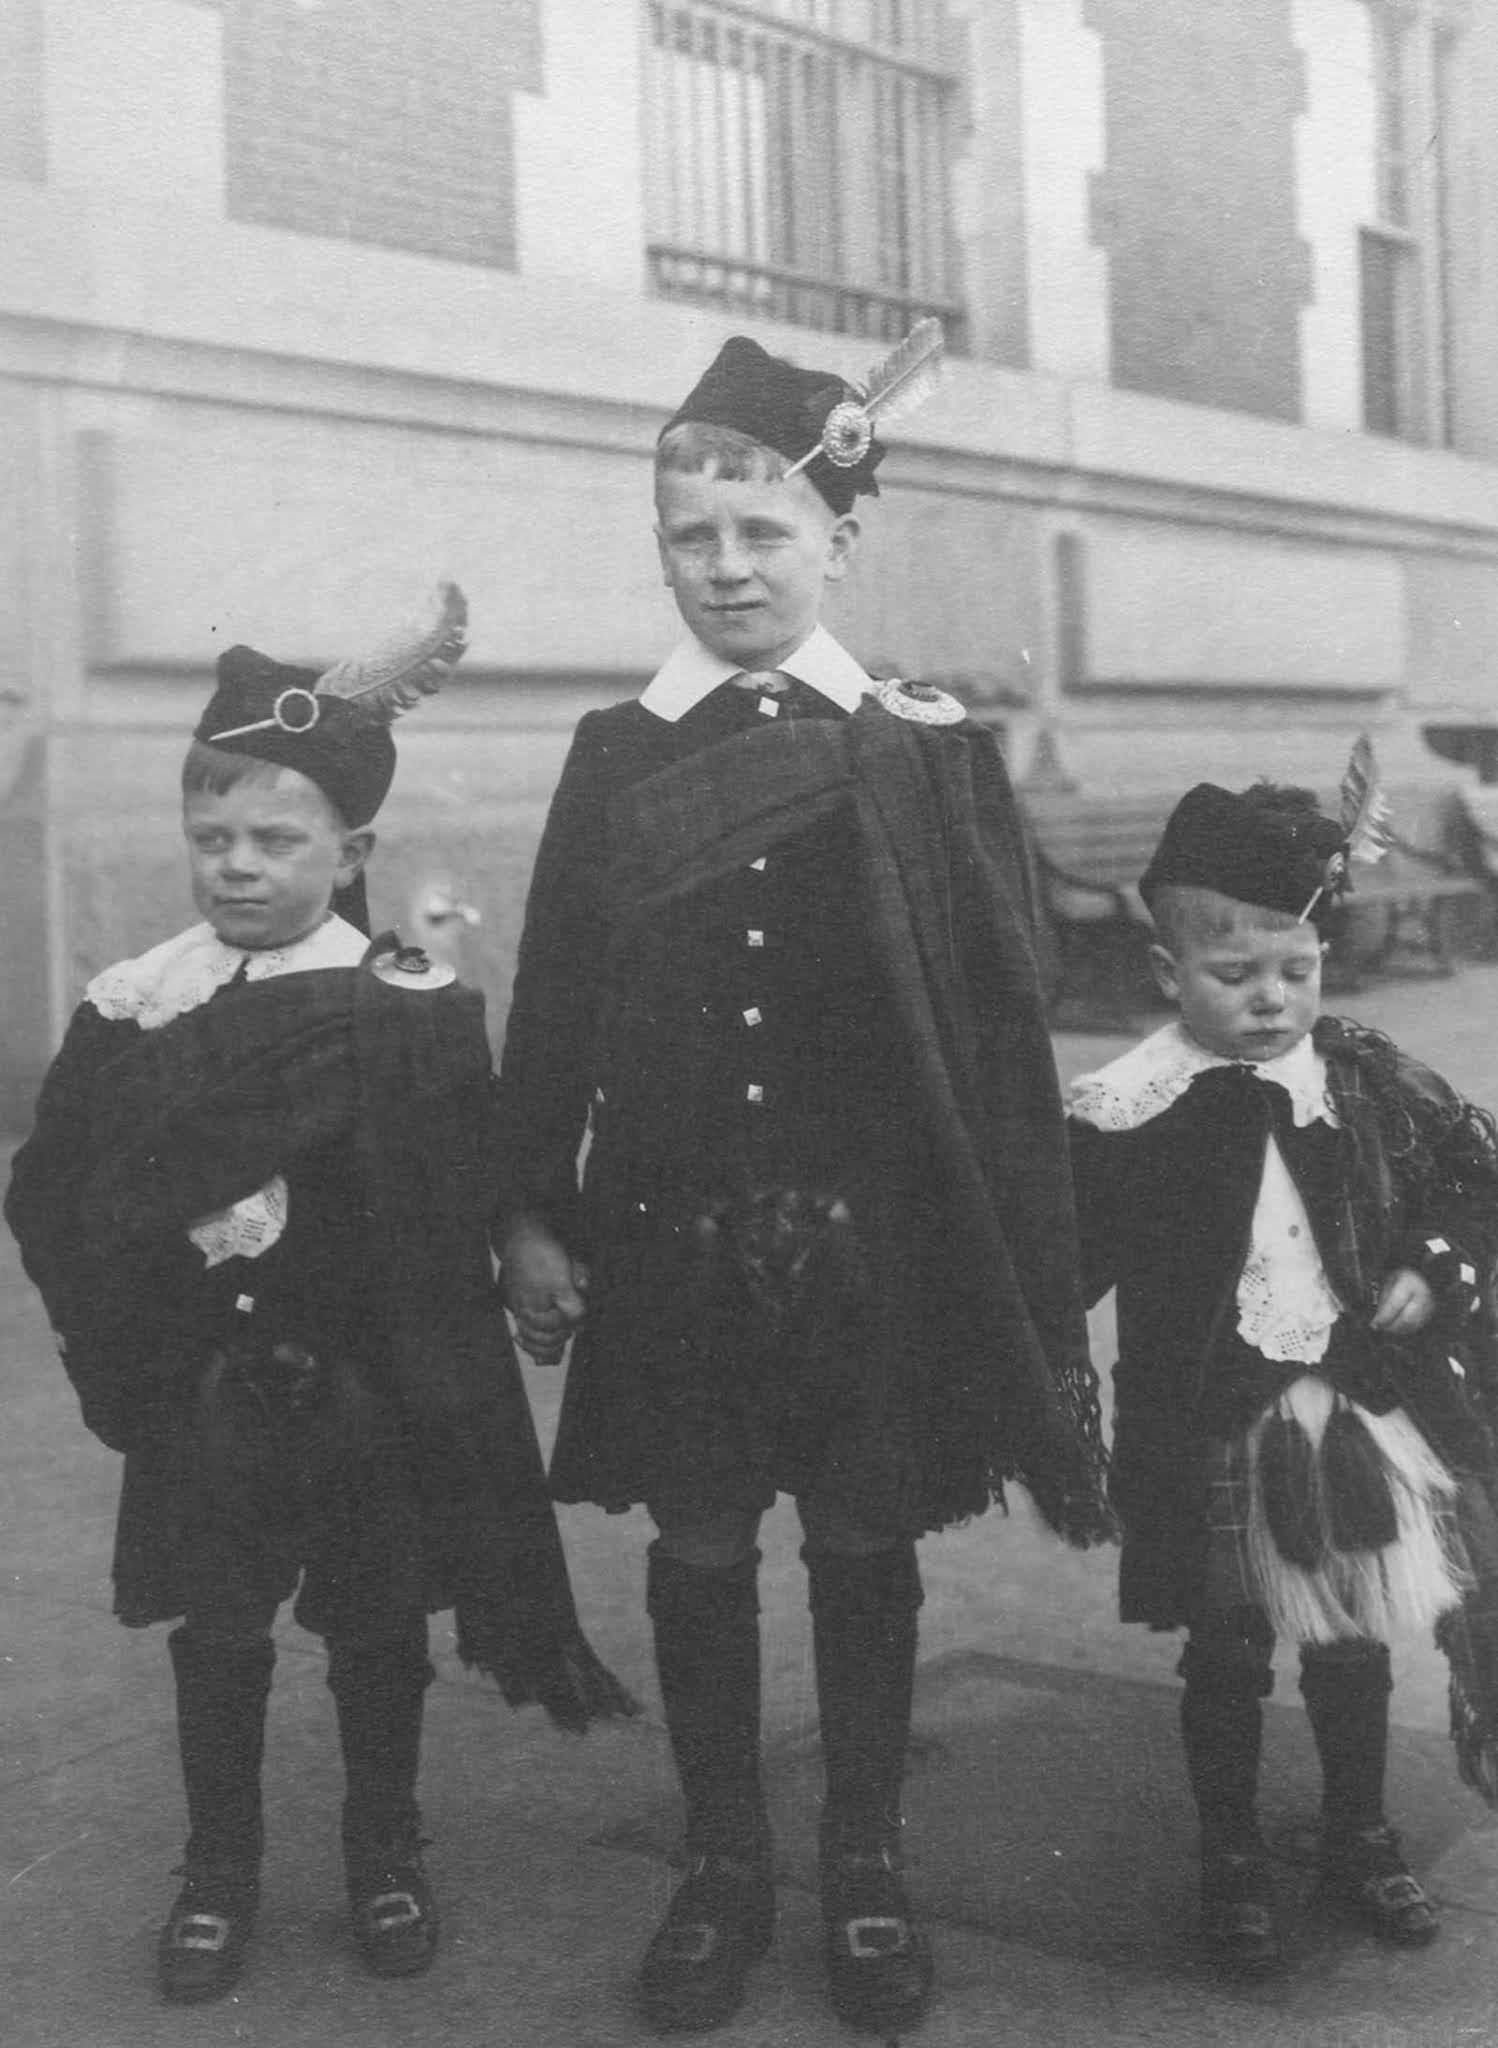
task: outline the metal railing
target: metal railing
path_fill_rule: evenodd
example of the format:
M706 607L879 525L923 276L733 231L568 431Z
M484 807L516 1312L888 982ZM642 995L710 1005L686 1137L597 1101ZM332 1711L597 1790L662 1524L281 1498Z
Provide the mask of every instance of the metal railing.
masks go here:
M951 230L949 168L959 89L953 31L938 0L650 0L647 24L647 251L653 287L665 297L881 340L897 338L923 313L943 318L951 346L962 346L963 324Z

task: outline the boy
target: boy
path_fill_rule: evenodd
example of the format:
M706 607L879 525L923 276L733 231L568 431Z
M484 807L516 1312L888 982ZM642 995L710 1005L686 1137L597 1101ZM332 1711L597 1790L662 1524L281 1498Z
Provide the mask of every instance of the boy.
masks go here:
M1153 972L1180 1017L1075 1086L1070 1109L1078 1208L1089 1297L1119 1289L1113 1497L1122 1522L1121 1617L1160 1629L1187 1628L1181 1719L1188 1771L1201 1822L1204 1937L1231 1972L1268 1973L1283 1961L1255 1804L1261 1721L1276 1634L1300 1644L1302 1692L1323 1769L1322 1854L1327 1879L1387 1942L1421 1945L1437 1932L1431 1904L1407 1869L1383 1808L1391 1629L1430 1622L1457 1602L1463 1574L1450 1512L1458 1476L1488 1457L1486 1424L1464 1379L1498 1243L1498 1156L1491 1119L1377 1033L1320 1013L1322 931L1346 863L1345 835L1307 792L1260 785L1240 795L1203 783L1178 804L1140 887L1157 925Z
M300 1585L296 1618L324 1636L347 1776L342 1837L353 1929L366 1962L380 1976L411 1975L432 1963L438 1937L415 1797L430 1610L455 1604L460 1654L496 1677L512 1702L537 1698L569 1726L619 1701L578 1633L527 1404L493 1289L487 1225L497 1196L491 1071L480 999L415 953L356 929L374 818L395 770L388 718L442 678L461 649L462 595L450 586L437 620L366 667L346 665L324 677L230 649L182 770L183 815L193 896L203 922L92 980L43 1087L35 1132L17 1155L5 1212L48 1310L88 1426L126 1459L115 1556L116 1613L130 1627L177 1619L170 1641L189 1825L182 1886L159 1938L158 1982L169 2001L222 1997L238 1976L257 1907L262 1841L260 1766L277 1605Z
M551 1476L556 1497L651 1512L648 1595L665 1715L686 1808L688 1872L646 1954L636 1988L646 2019L664 2029L726 2020L771 1936L774 1901L761 1765L756 1530L778 1490L796 1495L805 1539L825 1773L820 1877L831 2001L853 2026L894 2032L923 2011L932 1967L899 1878L900 1803L921 1595L915 1538L987 1508L1007 1476L1024 1478L1056 1529L1084 1541L1104 1526L1095 1381L1086 1354L1059 1097L1033 969L1031 884L1012 799L993 740L941 692L872 681L817 621L824 591L848 572L860 531L852 509L882 454L853 391L732 339L660 437L656 469L658 554L687 634L640 699L583 718L553 801L532 884L501 1073L502 1132L518 1201L501 1259L523 1346L554 1363L579 1324ZM592 1142L581 1195L577 1155L591 1112Z

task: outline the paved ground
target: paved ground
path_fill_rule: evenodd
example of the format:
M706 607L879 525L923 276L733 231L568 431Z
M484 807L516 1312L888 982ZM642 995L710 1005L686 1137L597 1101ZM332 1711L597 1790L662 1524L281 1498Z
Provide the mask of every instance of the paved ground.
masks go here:
M182 1835L163 1630L129 1635L109 1618L106 1574L117 1465L78 1424L37 1311L6 1247L0 1248L0 1495L6 1544L0 1752L0 2040L9 2048L153 2048L159 2043L451 2048L589 2048L644 2039L627 2006L628 1973L666 1895L676 1811L640 1612L645 1532L638 1519L571 1512L565 1530L586 1623L601 1649L650 1705L644 1721L573 1742L504 1707L444 1654L431 1701L424 1794L448 1939L436 1972L418 1985L384 1986L362 1976L343 1929L336 1838L336 1744L318 1645L287 1625L271 1714L267 1902L250 1968L231 2002L191 2014L159 2007L150 1986L150 1949ZM1294 1969L1273 1988L1225 1991L1192 1954L1193 1833L1175 1743L1174 1644L1119 1628L1112 1619L1112 1557L1065 1553L1037 1531L1022 1499L1008 1520L995 1516L923 1546L927 1583L908 1832L914 1884L935 1929L942 1991L919 2039L933 2047L1119 2043L1222 2048L1498 2048L1498 1824L1456 1781L1443 1731L1444 1670L1425 1644L1400 1645L1391 1799L1416 1861L1445 1905L1445 1936L1430 1952L1403 1958L1377 1952L1328 1912L1294 1855L1294 1831L1316 1798L1309 1741L1291 1680L1270 1712L1265 1804L1294 1933ZM809 1650L793 1516L778 1513L767 1527L765 1586L769 1747L782 1879L780 1936L723 2048L810 2048L846 2038L821 2001L811 1870L817 1772ZM1383 1025L1480 1098L1498 1103L1498 968L1484 965L1451 982L1392 982L1340 1005ZM1098 1063L1124 1041L1062 1038L1057 1053L1069 1074ZM554 1418L558 1377L530 1376L543 1426Z

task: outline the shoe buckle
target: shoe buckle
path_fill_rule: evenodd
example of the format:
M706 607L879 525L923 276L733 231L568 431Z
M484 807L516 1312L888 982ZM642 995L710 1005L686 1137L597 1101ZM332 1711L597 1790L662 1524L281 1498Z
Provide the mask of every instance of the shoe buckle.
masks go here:
M855 1917L843 1923L843 1931L849 1952L855 1960L873 1960L896 1953L909 1943L909 1931L906 1921L901 1917L869 1915Z
M673 1925L661 1945L670 1961L700 1968L708 1962L716 1950L719 1940L719 1929L710 1922L684 1922Z
M195 1912L181 1918L173 1937L171 1946L176 1950L212 1954L223 1952L229 1941L231 1930L229 1920L222 1916L201 1912Z
M366 1908L370 1921L379 1932L387 1933L418 1923L422 1918L421 1909L413 1894L406 1890L397 1890L376 1895L369 1900Z
M1374 1902L1389 1909L1400 1910L1413 1905L1423 1905L1427 1903L1423 1890L1411 1874L1404 1872L1380 1878L1371 1878L1365 1881L1362 1890Z

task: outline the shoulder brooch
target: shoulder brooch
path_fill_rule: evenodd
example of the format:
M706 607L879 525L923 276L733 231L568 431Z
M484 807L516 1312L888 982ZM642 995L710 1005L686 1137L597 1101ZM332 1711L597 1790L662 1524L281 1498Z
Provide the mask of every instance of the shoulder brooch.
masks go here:
M901 718L926 725L952 725L963 721L969 714L957 698L932 685L890 678L875 684L869 695L886 710Z
M383 984L409 991L433 991L452 985L457 979L455 970L450 966L432 959L423 949L414 946L396 945L376 954L371 964L373 973Z

